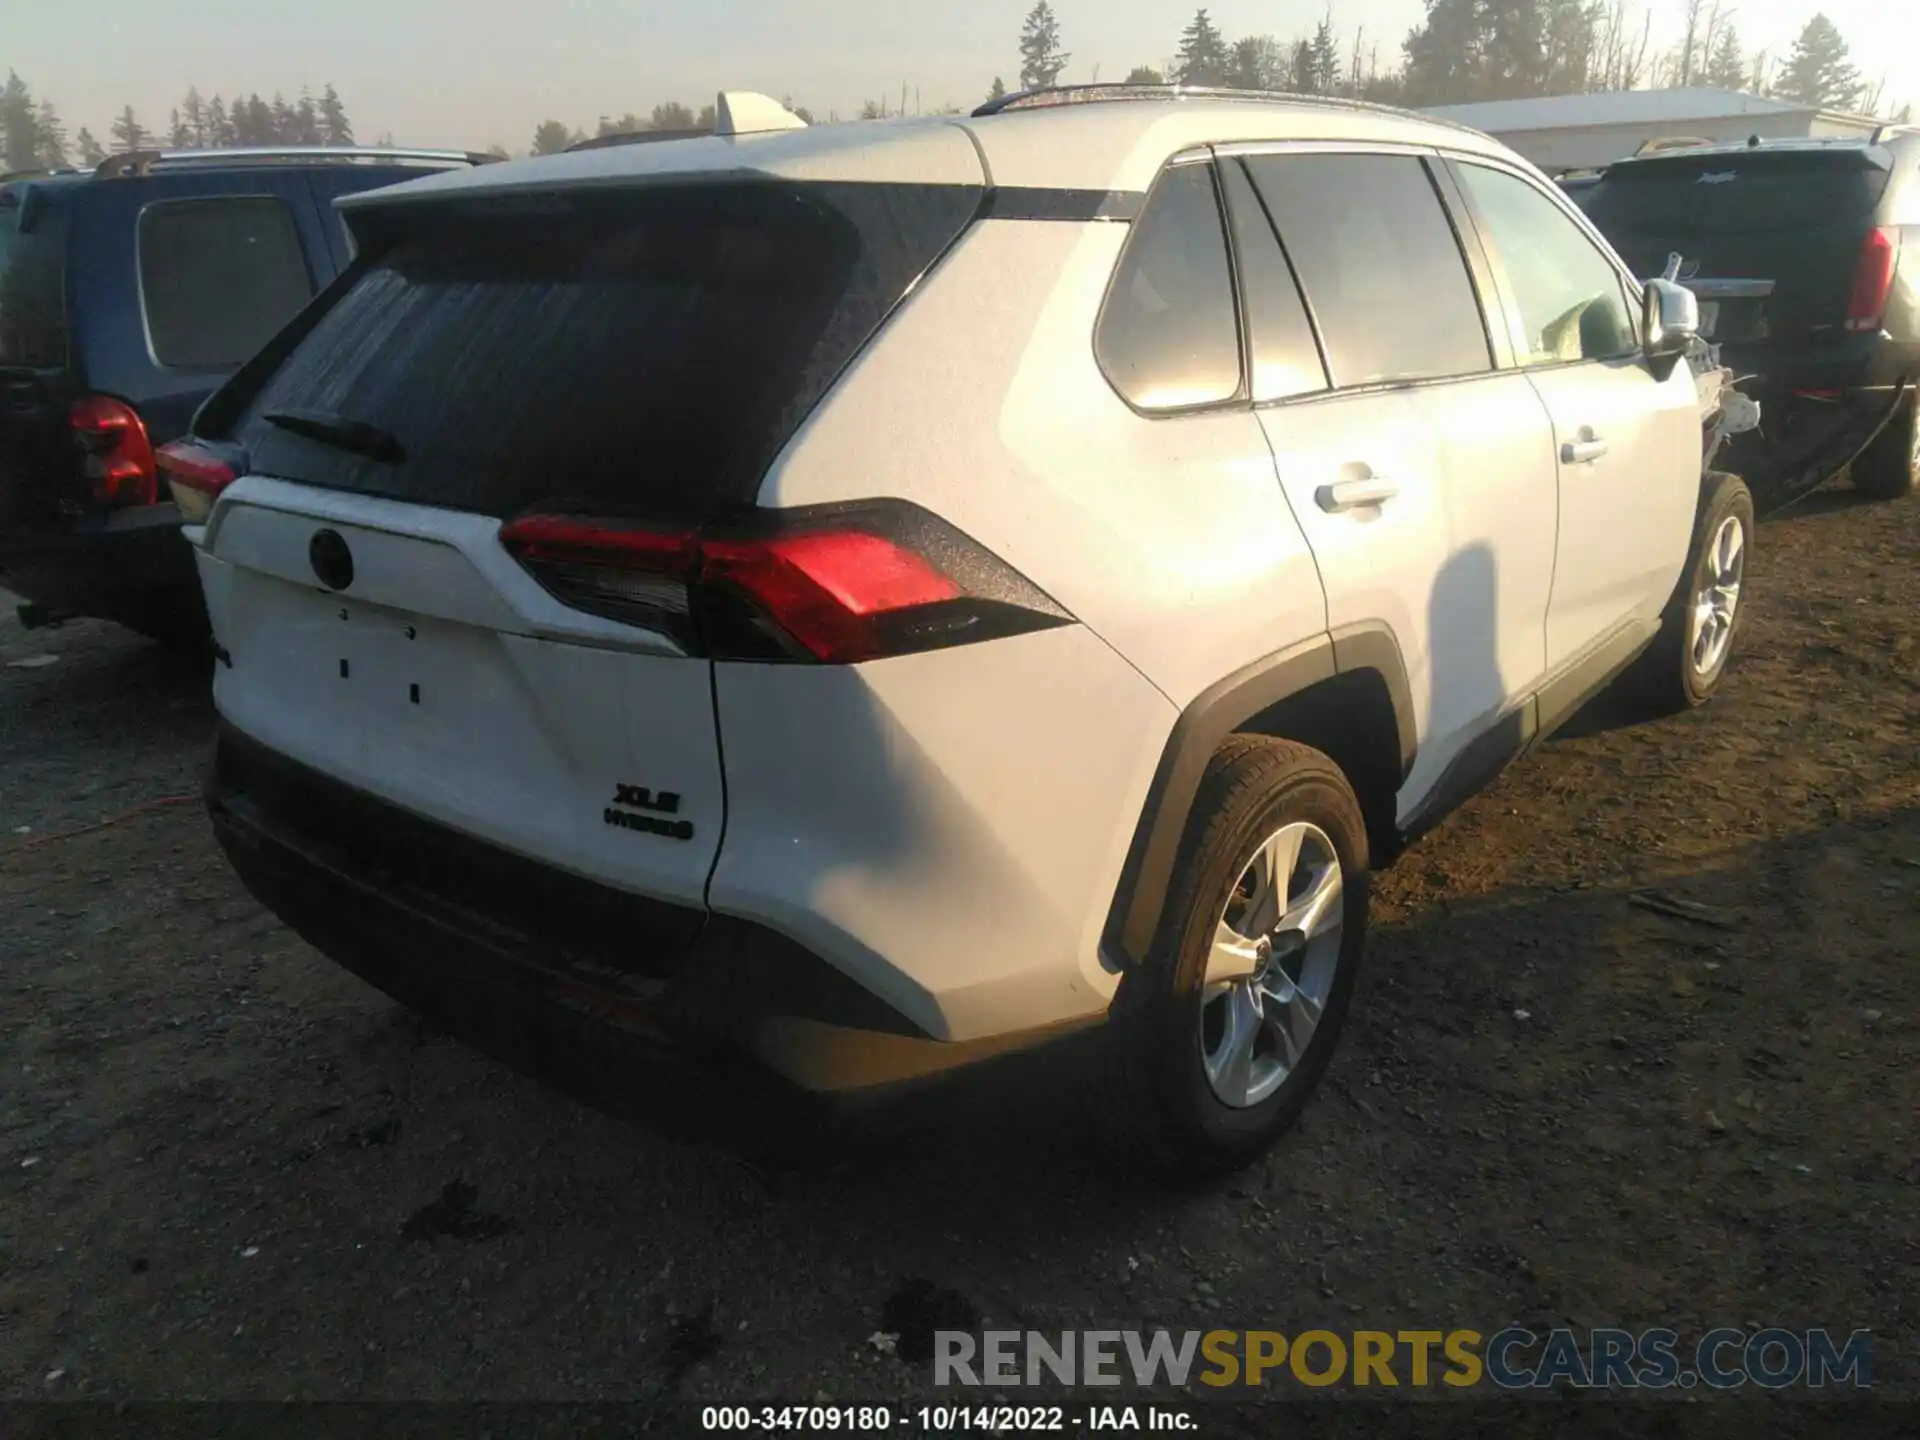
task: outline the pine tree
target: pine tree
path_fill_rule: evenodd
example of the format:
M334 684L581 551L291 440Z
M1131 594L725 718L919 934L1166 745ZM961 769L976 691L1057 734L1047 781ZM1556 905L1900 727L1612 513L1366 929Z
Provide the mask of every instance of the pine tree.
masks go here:
M116 143L116 151L121 154L150 148L152 136L139 123L131 106L125 106L110 128L110 132Z
M702 132L711 134L714 129L717 121L716 107L710 103L702 106L695 117L693 128Z
M278 120L274 109L256 92L249 96L247 103L247 117L249 133L255 138L245 142L257 145L272 145L279 141ZM284 102L277 102L284 110Z
M534 134L530 153L536 156L556 154L566 150L574 141L574 135L562 121L547 120L540 123Z
M234 127L222 98L216 93L207 105L205 125L208 147L221 148L231 146L235 143Z
M1294 42L1289 53L1287 68L1287 89L1298 94L1314 94L1314 60L1312 44L1309 40L1302 38Z
M293 142L303 145L318 145L322 143L322 132L316 103L309 90L303 88L301 96L295 105L293 115Z
M1490 99L1521 98L1541 93L1544 50L1539 0L1485 0L1481 10L1481 94Z
M53 103L43 99L38 105L36 123L39 164L42 168L53 169L69 167L71 161L64 126Z
M1849 60L1847 45L1835 26L1824 14L1817 14L1804 26L1775 84L1774 93L1777 97L1815 108L1845 109L1858 103L1862 85L1858 71Z
M1699 77L1702 85L1728 91L1741 91L1747 86L1749 75L1749 63L1742 49L1739 35L1735 26L1730 21L1719 32Z
M341 100L332 84L327 84L323 89L319 103L319 118L322 143L333 146L351 146L354 142L353 130Z
M190 129L179 108L176 107L170 111L167 143L171 148L178 149L192 148L193 138Z
M1334 35L1330 12L1317 25L1311 44L1311 72L1314 85L1314 93L1328 95L1336 93L1340 86L1342 68L1337 41Z
M1480 71L1484 47L1480 0L1426 0L1426 20L1409 34L1404 44L1407 102L1416 106L1455 103L1481 98Z
M995 76L986 98L986 103L995 103L1005 98L1007 93L1003 80L999 76Z
M1284 53L1276 40L1270 36L1255 36L1241 39L1233 44L1225 83L1234 88L1250 90L1275 90L1283 87L1286 64Z
M38 111L28 86L15 72L9 71L4 87L0 87L0 171L24 171L39 168L40 141L38 127Z
M1223 36L1211 20L1206 9L1202 7L1182 35L1177 62L1179 83L1188 86L1218 87L1226 83L1230 59Z
M99 164L106 156L105 150L87 127L83 126L77 132L74 143L80 165L91 167Z
M1541 13L1543 48L1542 64L1543 92L1552 95L1579 94L1594 88L1594 71L1604 13L1599 0L1543 0Z
M256 131L253 112L253 101L257 101L257 96L249 98L246 94L237 94L229 113L230 144L241 147L261 144L265 141Z
M1162 71L1152 67L1138 66L1132 69L1125 78L1123 84L1142 86L1162 86L1167 83Z
M1060 48L1060 33L1057 19L1048 0L1039 0L1024 21L1019 47L1022 63L1020 77L1022 90L1043 89L1054 85L1072 57Z
M190 86L178 111L185 138L175 142L189 148L203 148L208 144L206 106L195 87Z
M696 115L686 106L677 102L667 102L653 107L649 120L649 127L655 130L689 130L696 127Z
M297 121L293 109L279 93L273 98L269 132L269 144L293 144L297 133Z

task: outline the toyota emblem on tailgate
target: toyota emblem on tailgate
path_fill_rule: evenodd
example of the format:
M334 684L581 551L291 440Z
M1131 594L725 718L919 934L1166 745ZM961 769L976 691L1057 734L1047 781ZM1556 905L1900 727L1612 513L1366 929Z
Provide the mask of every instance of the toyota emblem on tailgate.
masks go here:
M334 529L321 529L313 535L309 548L310 563L317 578L330 589L343 590L353 582L354 566L352 554L344 538Z

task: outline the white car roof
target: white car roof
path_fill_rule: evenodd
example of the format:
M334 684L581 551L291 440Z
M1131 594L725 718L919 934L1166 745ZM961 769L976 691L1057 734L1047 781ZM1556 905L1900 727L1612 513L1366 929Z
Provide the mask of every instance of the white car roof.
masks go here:
M1442 148L1515 160L1513 153L1493 138L1464 127L1382 107L1307 98L1241 99L1193 96L1116 99L1009 109L996 114L828 124L760 133L612 145L458 171L345 197L337 202L343 210L556 188L621 186L694 176L975 185L1122 192L1144 192L1170 156L1200 145L1284 141L1387 143Z

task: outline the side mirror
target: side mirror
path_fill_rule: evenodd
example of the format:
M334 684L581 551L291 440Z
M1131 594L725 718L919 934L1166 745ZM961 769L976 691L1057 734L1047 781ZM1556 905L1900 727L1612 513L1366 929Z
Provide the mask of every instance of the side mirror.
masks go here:
M1655 360L1672 358L1684 353L1689 343L1700 334L1699 302L1693 292L1669 280L1653 279L1645 282L1643 301L1643 328L1645 350L1648 357Z

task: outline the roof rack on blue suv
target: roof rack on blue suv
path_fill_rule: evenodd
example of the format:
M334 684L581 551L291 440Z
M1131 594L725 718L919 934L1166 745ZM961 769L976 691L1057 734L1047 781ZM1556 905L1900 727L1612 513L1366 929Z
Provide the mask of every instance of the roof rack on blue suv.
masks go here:
M98 178L117 178L129 175L146 175L165 170L289 164L386 164L475 165L493 162L502 157L486 153L445 149L345 146L272 146L198 150L153 150L126 152L109 156L92 169Z

